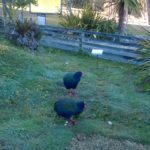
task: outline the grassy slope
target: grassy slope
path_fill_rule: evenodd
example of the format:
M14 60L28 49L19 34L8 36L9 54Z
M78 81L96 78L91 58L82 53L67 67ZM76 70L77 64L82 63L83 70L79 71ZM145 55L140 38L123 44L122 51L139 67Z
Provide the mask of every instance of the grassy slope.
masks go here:
M150 27L148 26L134 25L128 24L126 29L126 33L128 34L137 35L149 36L147 32L148 31L150 31Z
M97 134L101 134L110 137L118 138L122 139L125 138L139 142L150 143L150 122L149 118L150 110L150 103L149 99L150 95L146 93L139 93L135 91L134 82L135 77L131 70L132 66L125 65L102 60L99 61L99 69L95 69L96 65L96 60L90 57L82 55L69 53L48 49L40 48L40 51L34 55L20 48L16 48L1 38L0 41L0 108L0 144L2 148L8 150L19 149L36 150L34 149L46 150L50 149L57 150L64 149L69 143L74 135L81 133L88 135ZM67 93L62 84L62 78L65 73L69 71L75 71L77 70L82 70L87 75L82 80L77 90L80 97L86 101L88 106L84 113L79 117L80 123L78 126L71 128L67 128L63 126L64 120L56 116L53 110L53 105L56 100L61 97L64 97ZM107 124L108 119L112 121L113 125L111 126ZM66 62L70 63L67 66Z

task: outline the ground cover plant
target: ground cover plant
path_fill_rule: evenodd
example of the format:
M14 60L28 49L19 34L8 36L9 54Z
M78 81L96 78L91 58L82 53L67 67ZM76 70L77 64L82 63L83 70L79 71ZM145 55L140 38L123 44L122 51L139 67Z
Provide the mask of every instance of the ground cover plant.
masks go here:
M99 60L99 65L97 70L96 67L96 59L79 53L69 53L47 48L40 47L38 51L33 54L24 49L12 45L2 37L0 39L0 149L5 150L24 149L31 150L47 150L51 149L55 150L74 149L68 146L74 143L75 137L81 141L83 136L91 139L100 138L101 135L105 136L107 140L110 138L117 139L117 141L127 140L133 142L145 144L144 150L149 148L150 138L150 100L149 102L150 94L148 93L143 93L136 90L136 86L134 82L136 79L136 75L133 70L135 66L126 65L103 60ZM56 115L53 109L53 105L57 99L61 98L67 95L67 92L62 83L62 78L65 72L80 70L84 72L86 75L81 81L77 89L78 96L87 103L87 108L78 119L80 121L79 125L69 128L64 126L64 120L56 116ZM91 140L91 144L95 146L97 140ZM112 125L108 125L108 121L112 121ZM125 148L120 147L119 150L123 150ZM134 146L133 149L137 149Z

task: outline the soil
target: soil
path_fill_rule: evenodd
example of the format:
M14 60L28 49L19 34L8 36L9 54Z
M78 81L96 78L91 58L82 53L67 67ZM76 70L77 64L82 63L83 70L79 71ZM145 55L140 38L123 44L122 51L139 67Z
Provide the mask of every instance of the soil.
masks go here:
M92 136L88 137L81 135L78 134L75 139L74 137L70 145L70 147L66 150L150 150L150 146L144 145L127 140L123 140L113 139L107 137L99 136L100 135Z

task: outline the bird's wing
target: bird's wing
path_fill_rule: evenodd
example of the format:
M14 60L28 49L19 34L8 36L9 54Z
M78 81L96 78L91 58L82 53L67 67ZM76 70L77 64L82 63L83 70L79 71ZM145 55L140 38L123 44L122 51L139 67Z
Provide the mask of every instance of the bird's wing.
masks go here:
M71 73L69 73L65 75L63 79L65 82L73 82L74 81L73 74Z
M73 100L69 100L71 101L67 101L66 104L65 102L63 106L64 110L70 113L74 114L74 113L76 109L76 105L74 101Z

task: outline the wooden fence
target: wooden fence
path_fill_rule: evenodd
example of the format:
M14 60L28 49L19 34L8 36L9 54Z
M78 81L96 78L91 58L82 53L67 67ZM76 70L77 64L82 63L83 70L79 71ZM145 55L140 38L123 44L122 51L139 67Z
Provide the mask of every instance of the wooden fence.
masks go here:
M1 17L0 17L0 33L4 28L3 18Z
M44 35L41 41L42 45L54 48L56 48L64 50L77 52L81 50L90 54L91 54L92 49L101 49L103 50L103 54L98 56L100 58L121 62L133 64L137 65L141 65L150 61L150 56L146 59L143 54L144 54L146 50L141 48L143 47L140 44L140 42L146 39L150 40L150 37L136 36L125 36L117 34L112 34L100 33L91 31L68 29L59 27L41 26L41 28L43 31Z

